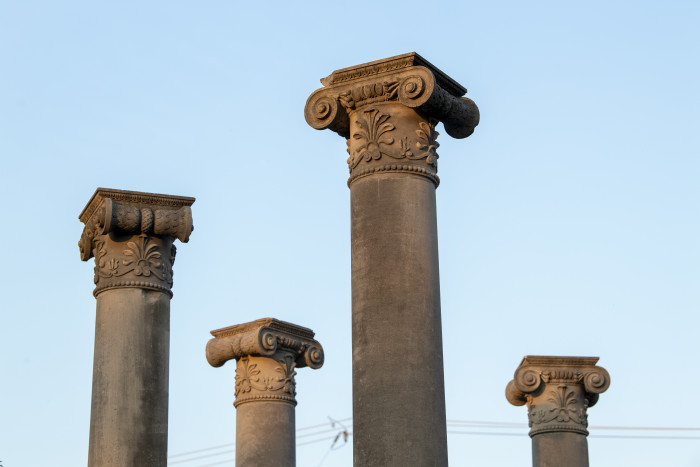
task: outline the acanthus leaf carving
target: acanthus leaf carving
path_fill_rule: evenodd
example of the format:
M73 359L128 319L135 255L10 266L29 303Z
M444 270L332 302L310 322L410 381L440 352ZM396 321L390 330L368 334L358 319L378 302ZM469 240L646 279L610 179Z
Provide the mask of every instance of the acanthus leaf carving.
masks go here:
M407 108L414 109L427 118L433 118L442 122L447 133L454 138L464 138L470 135L479 122L479 112L477 106L470 99L463 97L467 90L461 85L415 53L411 53L337 70L321 81L324 87L314 92L307 101L304 112L307 123L312 127L318 129L331 129L346 139L350 136L348 116L354 111L358 111L367 106L380 103L399 103ZM338 107L348 111L344 112L338 111Z
M174 261L174 244L170 252L170 266L161 260L161 254L157 245L152 243L152 239L144 234L140 234L132 241L127 242L126 248L122 252L123 259L121 261L115 257L106 260L107 252L105 238L97 238L94 243L93 254L95 258L95 283L99 282L100 278L120 277L132 272L136 276L148 277L152 276L161 281L166 281L172 286L172 265Z
M548 391L546 400L552 404L552 406L538 409L536 405L531 405L530 415L531 419L534 423L544 423L555 420L559 422L567 422L572 421L576 423L584 423L584 418L579 407L579 401L574 390L565 385L560 385L555 389Z
M127 249L122 252L126 258L123 265L132 268L124 273L133 271L135 275L148 277L152 274L160 280L163 280L166 273L165 265L161 260L161 255L156 244L149 244L150 239L145 233L137 236L137 242L131 241L127 243Z
M437 170L437 160L439 156L436 151L440 144L436 140L439 134L435 129L436 122L438 121L432 120L428 123L424 122L419 122L420 129L415 131L418 137L418 141L416 144L416 148L424 152L417 156L407 156L411 159L415 160L425 158L427 164L432 166Z
M276 362L280 365L275 369L281 376L277 379L282 385L281 387L286 394L296 395L294 375L296 376L295 366L296 366L294 359L287 354L283 359Z
M357 141L356 156L352 162L351 167L353 168L357 166L362 159L368 162L372 160L380 160L382 153L383 145L392 145L395 139L385 134L395 129L393 124L386 122L391 116L380 112L374 108L362 111L363 116L357 119L358 129L353 133L352 138Z
M272 361L274 362L272 371L265 365L261 366L257 363L250 362L250 357L241 357L241 364L237 366L235 380L235 397L248 393L253 390L261 392L282 392L288 394L292 397L296 395L295 387L296 365L294 358L290 355L285 355L280 358ZM256 362L263 362L262 358L268 360L273 360L265 357L257 357Z
M351 138L347 141L349 157L347 161L351 171L357 167L361 161L369 162L380 159L383 155L394 159L425 160L426 164L437 170L437 149L440 145L436 140L439 133L435 130L436 120L432 119L427 122L422 121L418 123L419 128L415 130L416 139L412 140L407 135L398 139L398 151L394 152L396 139L387 133L393 132L396 128L389 120L391 116L372 107L356 113L355 125L356 129Z
M253 387L251 380L251 377L257 376L260 372L255 363L250 363L248 356L241 359L243 365L241 370L239 373L239 368L236 369L235 384L235 396L237 396L241 393L245 393L250 392Z
M94 280L96 287L93 293L96 297L101 291L114 288L133 287L162 291L171 295L171 288L173 284L173 266L175 251L170 238L143 234L136 235L122 239L116 239L109 235L104 234L94 237L91 255L95 257Z
M604 369L595 365L598 357L570 357L526 356L516 371L513 379L506 388L506 397L511 404L518 406L526 404L528 408L528 417L531 437L541 433L554 432L572 432L588 435L588 418L587 409L596 403L599 393L605 391L609 384L609 376ZM590 386L595 386L592 392Z

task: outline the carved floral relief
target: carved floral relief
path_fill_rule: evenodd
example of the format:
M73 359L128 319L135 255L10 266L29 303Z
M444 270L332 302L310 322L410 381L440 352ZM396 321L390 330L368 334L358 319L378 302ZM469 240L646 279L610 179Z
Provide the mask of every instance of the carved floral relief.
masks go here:
M439 133L435 130L436 120L418 123L419 128L414 130L416 137L403 136L397 140L392 133L396 130L395 125L389 121L391 116L381 112L375 108L370 108L356 112L355 130L347 141L349 157L347 161L351 170L358 166L361 161L370 162L374 160L379 160L384 156L396 159L423 160L437 171L437 149L439 145L436 140Z
M294 377L297 374L295 370L296 364L292 356L288 355L278 360L275 360L274 373L267 371L262 371L257 363L251 363L249 357L245 357L241 358L242 365L237 366L235 380L235 397L247 393L254 389L261 392L270 391L281 391L292 396L296 394Z
M556 388L548 391L546 399L551 405L539 405L531 404L529 407L529 419L531 428L535 424L548 423L553 421L565 423L570 422L587 426L587 417L585 411L585 406L581 407L575 391L566 385L560 385Z
M120 277L133 272L134 276L153 277L158 280L167 282L172 287L172 265L174 261L174 249L170 250L170 262L162 261L162 255L157 244L153 243L152 238L145 234L140 234L126 244L126 248L121 251L121 257L106 258L108 253L105 239L101 237L95 238L93 253L96 265L94 269L95 273L94 281L97 285L101 278L107 278Z
M356 122L358 129L353 133L352 137L357 143L354 149L356 154L351 164L351 168L356 167L361 160L369 161L373 160L378 160L381 158L383 146L394 144L394 138L385 134L395 129L395 125L386 122L390 117L389 115L380 113L377 109L371 108L362 112L362 116L358 118Z
M144 234L137 236L138 240L135 242L132 241L127 243L127 249L122 253L127 257L124 261L124 266L130 266L135 275L142 275L147 277L152 274L162 281L166 272L162 261L160 260L161 256L157 246L153 244L149 245L149 238Z

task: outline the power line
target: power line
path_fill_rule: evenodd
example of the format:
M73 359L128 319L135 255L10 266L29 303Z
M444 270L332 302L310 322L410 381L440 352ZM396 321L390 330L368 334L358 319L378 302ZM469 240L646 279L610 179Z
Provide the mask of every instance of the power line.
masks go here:
M447 433L450 434L461 434L476 435L499 436L514 436L521 437L528 435L525 433L506 433L488 432L466 431L452 431L448 430Z
M307 445L317 443L322 441L333 440L337 438L337 436L329 436L331 437L327 437L315 440L309 441L302 443L298 443L296 446L298 447ZM352 433L348 432L348 436L352 436Z
M352 432L342 431L338 435L315 440L297 444L297 447L316 443L329 440L335 440L328 452L332 451L335 443L339 438L339 435L345 434L345 439L347 442L347 437L352 436ZM235 458L231 458L203 465L197 467L209 467L226 464L227 463L235 462ZM192 460L197 460L203 457L211 457L222 454L227 453L232 451L227 451L211 455L194 458L186 461L178 461L181 462L186 462ZM321 461L325 460L325 455L323 460ZM170 465L175 463L169 463Z
M231 458L233 459L229 459L213 463L202 465L198 467L208 467L225 464L228 463L235 462L235 458Z
M168 459L194 454L211 450L226 447L233 446L236 444L234 443L229 443L221 445L209 447L187 452L172 455L168 456Z
M331 428L329 429L328 429L316 432L299 435L296 436L297 439L307 437L314 436L327 433L330 432L335 432L339 430L336 428Z
M620 431L631 430L640 431L638 430L649 431L700 431L700 428L696 427L660 427L638 426L615 426L593 425L588 428L594 430L616 430ZM523 423L503 422L478 421L460 420L447 420L447 425L465 425L477 427L478 426L498 428L526 428L527 424Z
M348 417L348 418L336 420L331 419L329 422L327 422L320 424L309 426L302 428L300 428L296 430L297 432L306 430L319 427L330 425L331 425L332 427L333 423L339 424L342 422L344 422L352 420L352 417Z
M455 423L465 423L474 424L491 425L495 425L499 426L506 425L517 427L525 426L527 425L523 423L509 422L497 422L491 421L469 420L454 420L448 419L446 424Z
M684 436L658 436L650 435L652 436L638 435L602 435L590 434L588 438L605 438L628 439L642 439L665 440L700 440L700 437ZM454 434L481 435L488 436L507 436L524 437L528 436L527 433L507 433L489 432L467 431L452 431L448 430L447 434Z
M465 420L449 419L447 423L447 428L479 428L492 430L515 429L527 428L527 424L522 423L475 420ZM671 431L690 432L700 431L699 427L665 427L643 426L600 426L590 426L590 430L632 431L656 431L667 432ZM297 429L297 433L324 427L330 427L309 433L298 434L296 438L303 438L319 436L327 433L339 431L334 425L353 420L351 417L336 421L331 419L330 421ZM614 435L594 434L588 436L592 438L668 440L698 440L700 437L691 436L635 435ZM481 436L527 436L525 432L519 433L491 431L462 431L448 430L447 433ZM233 446L236 443L228 443L167 456L171 459ZM213 457L233 452L235 450L226 450L218 453L214 453L187 459L173 461L169 464L176 464L188 462L208 457ZM343 431L334 435L297 443L298 447L313 444L338 438ZM345 429L346 439L353 434ZM217 465L231 461L220 461L222 462L208 465Z
M171 465L183 463L206 458L213 457L225 454L234 453L235 449L233 450L228 450L216 453L203 455L201 456L196 457L172 462L168 462L169 465Z
M169 454L168 459L172 459L175 458L212 450L236 445L233 443L228 443L220 445L208 447L181 453L170 455ZM297 433L315 428L326 426L330 426L332 427L334 423L338 423L352 420L352 416L348 418L331 421L325 423L313 425L297 429L296 431ZM326 430L320 431L315 434L322 434L330 431L334 431L333 427ZM302 434L297 436L297 438L301 438L314 435L312 434Z
M337 423L342 429L342 431L339 431L334 438L333 441L319 463L317 467L321 467L330 453L341 448L347 444L348 439L351 434L343 424L344 423L334 421L331 417L328 417L332 424L333 429ZM343 444L337 446L338 442L342 437Z
M334 428L298 435L297 438L301 438L321 435L326 433L339 431L333 436L298 443L297 447L321 442L333 439L334 441L330 449L332 451L338 439L342 436L346 442L351 433L343 426L343 429ZM173 461L169 461L169 465L180 464L211 457L214 457L235 452L234 449L199 456L186 459L180 459ZM169 456L170 459L209 451L231 446L236 443L229 443L221 445L214 446L177 454ZM314 425L298 429L297 432L330 425L332 427L338 424L343 425L339 421L332 420L326 423ZM205 464L208 466L219 465L234 461L236 459L229 459L220 461L210 464ZM343 419L342 421L351 420L349 419Z
M659 431L700 431L700 428L690 427L649 427L617 426L590 426L589 428L593 430L599 430L597 429L608 430L636 430Z

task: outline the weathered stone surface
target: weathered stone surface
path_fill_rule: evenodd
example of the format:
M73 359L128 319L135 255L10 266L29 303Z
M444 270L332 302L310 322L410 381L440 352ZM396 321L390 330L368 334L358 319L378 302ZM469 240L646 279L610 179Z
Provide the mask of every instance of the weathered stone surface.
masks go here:
M98 296L97 307L88 466L165 466L167 462L169 349L169 326L170 322L169 297L165 293L135 288L107 290Z
M354 462L355 466L447 466L447 455L435 193L439 180L437 174L437 122L443 122L447 133L456 138L469 137L479 120L479 112L473 101L463 96L467 90L417 54L410 53L335 71L321 81L324 86L310 95L305 108L305 120L315 129L330 129L347 139L352 231L353 366Z
M405 173L425 177L437 185L439 181L437 174L437 139L436 123L442 122L448 134L456 138L464 138L472 134L479 121L479 111L473 101L463 96L467 90L417 54L406 54L335 71L328 77L320 80L326 87L317 90L308 98L305 109L305 117L308 124L317 129L330 129L347 139L350 175L349 184L359 178L378 173Z
M318 90L309 97L305 109L305 117L308 124L317 129L331 129L346 138L350 138L349 125L349 114L355 109L376 103L397 101L409 108L413 108L429 117L443 122L448 134L456 138L463 138L470 135L479 121L479 112L472 100L463 97L467 90L418 54L413 52L334 71L331 75L320 81L325 87Z
M94 364L88 466L167 466L168 386L170 301L175 253L174 240L187 241L192 230L191 206L193 198L98 188L79 218L86 225L79 243L82 261L95 257L94 294L97 300Z
M587 409L597 403L600 393L606 391L610 384L610 376L604 368L594 365L598 362L598 357L569 357L525 356L516 371L514 378L506 387L506 397L511 404L518 406L527 405L531 438L533 442L533 466L538 467L585 467L589 466L586 436L588 435Z
M368 177L353 183L351 193L353 396L353 431L355 466L433 466L447 465L447 451L437 231L434 185L427 179L410 175L387 174Z
M207 361L214 367L219 367L233 359L237 360L235 383L236 431L236 465L240 467L258 467L270 466L291 467L295 466L295 444L296 368L308 367L318 369L323 365L324 357L322 346L314 338L314 333L310 329L271 318L266 318L252 322L211 331L214 338L207 343L206 350Z
M173 282L172 266L175 259L176 249L173 244L174 238L186 243L193 230L191 208L195 198L98 188L79 217L85 225L79 244L81 259L85 261L95 257L95 296L106 289L131 287L163 291L170 295Z

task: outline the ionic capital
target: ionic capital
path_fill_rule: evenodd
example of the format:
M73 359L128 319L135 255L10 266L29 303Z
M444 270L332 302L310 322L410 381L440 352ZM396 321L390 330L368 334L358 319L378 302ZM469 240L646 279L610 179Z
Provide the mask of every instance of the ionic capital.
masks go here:
M307 328L271 318L265 318L248 323L210 331L214 337L206 345L206 359L213 367L219 367L233 359L237 360L235 394L234 407L246 402L275 400L296 405L295 392L295 368L309 367L316 370L323 365L324 355L322 345L314 339L314 332Z
M79 217L85 226L78 244L82 261L95 257L95 296L105 290L124 287L135 287L162 291L171 295L172 279L176 249L173 242L176 238L186 244L193 229L191 207L195 198L98 188Z
M518 406L527 405L531 437L540 433L565 431L588 435L587 410L598 402L599 394L607 390L610 384L610 376L605 369L595 365L599 357L567 357L525 356L506 389L506 397L511 404Z
M472 134L479 121L479 111L473 101L463 96L467 90L415 52L334 71L320 82L326 87L317 90L308 98L305 109L305 117L308 124L315 129L330 129L347 139L349 157L348 164L351 175L349 183L358 178L376 173L401 172L419 175L429 178L437 185L437 146L435 124L442 122L448 134L456 138L464 138Z

